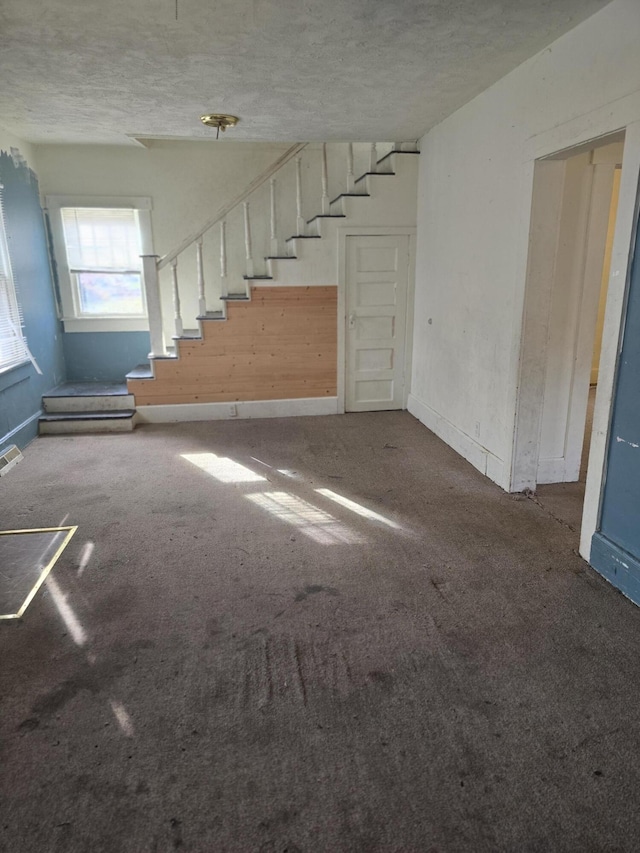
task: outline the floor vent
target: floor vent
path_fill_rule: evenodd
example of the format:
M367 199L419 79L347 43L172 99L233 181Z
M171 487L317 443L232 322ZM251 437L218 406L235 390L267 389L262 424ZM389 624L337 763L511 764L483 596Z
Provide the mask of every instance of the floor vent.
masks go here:
M4 475L16 464L24 458L22 453L16 445L11 445L0 457L0 476Z

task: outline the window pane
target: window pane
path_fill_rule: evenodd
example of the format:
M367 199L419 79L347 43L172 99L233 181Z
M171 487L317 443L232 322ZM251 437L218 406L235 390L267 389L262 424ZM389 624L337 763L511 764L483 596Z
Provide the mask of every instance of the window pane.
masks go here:
M144 315L144 309L142 296L141 275L137 273L94 273L84 272L76 274L81 314L114 315Z
M69 268L126 269L139 269L141 248L136 210L130 209L77 208L62 208L61 212Z

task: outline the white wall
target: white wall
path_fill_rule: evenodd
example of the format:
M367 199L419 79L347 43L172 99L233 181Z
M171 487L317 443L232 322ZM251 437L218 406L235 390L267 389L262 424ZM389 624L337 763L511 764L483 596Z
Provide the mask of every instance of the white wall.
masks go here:
M408 408L481 470L506 489L510 486L519 382L527 378L521 371L521 343L534 159L627 126L621 198L615 247L607 315L610 343L601 366L610 379L599 387L600 415L596 412L594 435L597 452L603 459L607 408L612 386L616 330L619 324L640 154L640 61L640 6L636 0L617 0L531 59L425 135L422 139L418 196L418 238L412 391ZM589 484L597 505L598 481Z
M34 145L42 195L146 196L152 199L152 223L154 250L159 256L169 253L200 228L290 147L285 144L271 144L156 141L149 148L121 146L74 145ZM185 317L197 315L197 292L193 283L195 276L195 256L183 260L180 271L184 294ZM170 285L168 269L162 281L168 307L170 303Z
M271 144L156 141L148 149L134 146L60 145L36 145L35 151L43 194L117 196L150 196L153 201L153 227L155 251L161 255L170 252L237 194L239 186L246 186L284 152L289 146L285 144Z
M199 230L292 146L284 144L260 143L156 141L147 149L141 147L82 145L36 145L42 195L121 196L151 197L154 251L162 256L170 253ZM285 245L284 238L296 233L295 161L291 160L276 173L279 253L296 251L304 263L284 262L268 268L263 258L270 253L269 182L264 184L250 196L250 206L255 274L273 273L275 284L337 284L337 241L333 221L324 220L321 231L327 240ZM400 174L390 185L367 180L373 199L345 201L346 213L365 223L415 225L416 157L397 158ZM243 275L246 271L243 212L240 204L227 217L227 244L228 290L238 292L244 290ZM302 210L305 221L322 211L321 144L310 144L302 153ZM195 328L198 309L195 247L191 247L177 258L184 328ZM203 247L208 310L220 309L219 231L216 227L205 235ZM328 190L330 199L347 190L347 144L328 145ZM168 339L173 332L171 272L167 265L160 274L165 335ZM370 145L354 144L354 170L356 177L369 169ZM391 149L391 143L378 143L378 158ZM381 169L390 170L393 161L387 159ZM317 223L304 228L313 233L319 227ZM367 185L360 183L357 191L366 192Z

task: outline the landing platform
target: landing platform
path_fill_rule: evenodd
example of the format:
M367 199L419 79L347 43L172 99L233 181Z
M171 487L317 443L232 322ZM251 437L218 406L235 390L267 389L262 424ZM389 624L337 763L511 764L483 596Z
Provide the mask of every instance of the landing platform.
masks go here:
M125 383L109 382L66 382L48 392L43 396L51 397L116 396L129 394Z

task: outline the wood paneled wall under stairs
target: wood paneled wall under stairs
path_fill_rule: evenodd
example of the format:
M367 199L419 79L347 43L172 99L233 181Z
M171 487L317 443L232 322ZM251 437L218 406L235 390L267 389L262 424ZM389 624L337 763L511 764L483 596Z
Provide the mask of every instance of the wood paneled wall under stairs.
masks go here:
M203 322L203 340L178 340L179 359L154 361L155 379L128 380L129 392L135 394L136 405L248 401L334 396L337 392L337 286L318 286L314 287L254 287L251 291L251 301L229 302L227 320L208 320Z

